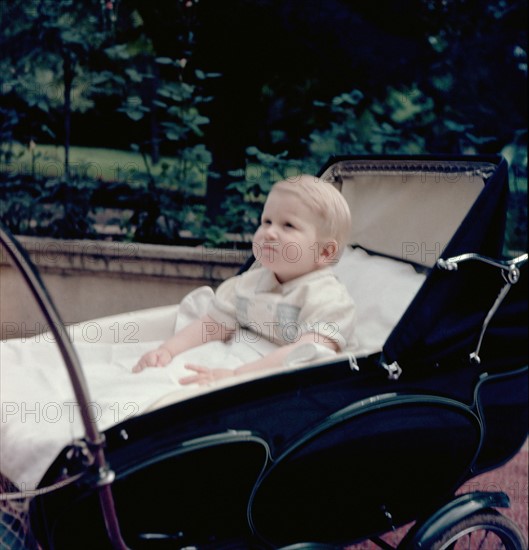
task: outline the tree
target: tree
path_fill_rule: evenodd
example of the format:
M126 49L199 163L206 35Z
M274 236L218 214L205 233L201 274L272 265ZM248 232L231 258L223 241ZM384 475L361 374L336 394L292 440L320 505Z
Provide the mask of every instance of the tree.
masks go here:
M3 94L13 93L29 107L28 115L20 117L21 126L25 129L18 135L27 143L45 134L55 138L53 112L60 114L62 121L62 141L64 148L64 176L67 180L70 175L69 150L71 143L71 122L73 109L88 109L94 105L89 99L91 73L87 64L90 55L99 50L112 31L114 3L110 0L102 5L98 0L36 0L30 3L14 0L4 6L2 12L2 42L4 74L8 80L3 83ZM36 125L34 119L39 121Z

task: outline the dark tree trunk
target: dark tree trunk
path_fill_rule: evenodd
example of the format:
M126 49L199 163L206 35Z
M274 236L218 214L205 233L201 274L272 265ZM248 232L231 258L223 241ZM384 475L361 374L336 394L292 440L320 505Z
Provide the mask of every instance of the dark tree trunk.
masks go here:
M71 91L74 74L73 67L73 55L71 51L65 50L63 54L63 70L64 92L64 175L67 182L70 178L70 163L69 156L71 140Z

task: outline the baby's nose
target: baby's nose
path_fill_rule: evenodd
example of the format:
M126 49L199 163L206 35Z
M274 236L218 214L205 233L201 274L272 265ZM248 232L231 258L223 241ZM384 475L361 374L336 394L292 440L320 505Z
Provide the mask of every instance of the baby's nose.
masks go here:
M272 240L276 238L277 237L277 233L276 228L273 224L269 224L265 226L265 235L268 240Z

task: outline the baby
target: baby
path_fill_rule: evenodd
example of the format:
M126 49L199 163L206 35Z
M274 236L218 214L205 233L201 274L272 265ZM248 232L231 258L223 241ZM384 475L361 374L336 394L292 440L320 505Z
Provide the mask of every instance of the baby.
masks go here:
M296 347L311 342L325 346L337 352L354 348L354 304L346 289L337 279L331 267L339 258L346 244L350 232L351 220L349 208L341 193L330 184L312 176L302 175L294 181L280 181L273 185L263 209L260 225L253 238L253 252L257 261L250 270L227 280L220 285L206 315L182 329L158 348L143 355L132 371L138 372L147 367L165 366L178 354L212 340L229 341L239 325L253 330L280 346L271 353L257 360L234 369L210 367L190 364L184 366L194 374L180 379L181 384L208 384L218 379L254 371L280 367L285 359Z

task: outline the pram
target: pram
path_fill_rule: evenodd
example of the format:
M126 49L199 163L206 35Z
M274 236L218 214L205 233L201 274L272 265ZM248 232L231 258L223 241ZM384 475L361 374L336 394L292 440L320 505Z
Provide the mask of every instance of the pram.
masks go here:
M456 489L473 476L502 465L517 452L527 438L527 253L505 260L503 247L508 194L508 168L505 160L497 157L424 157L335 157L319 174L339 187L351 206L354 228L350 243L371 255L406 264L427 275L422 285L380 349L357 355L318 360L302 368L290 369L220 387L161 406L100 431L94 418L81 364L41 281L14 238L2 229L2 243L24 276L46 316L63 355L83 417L85 436L64 448L44 475L30 503L31 528L41 548L64 548L329 549L368 539L388 548L379 535L414 521L398 548L417 549L476 548L527 548L520 530L496 509L509 506L506 493L478 491L455 497Z

